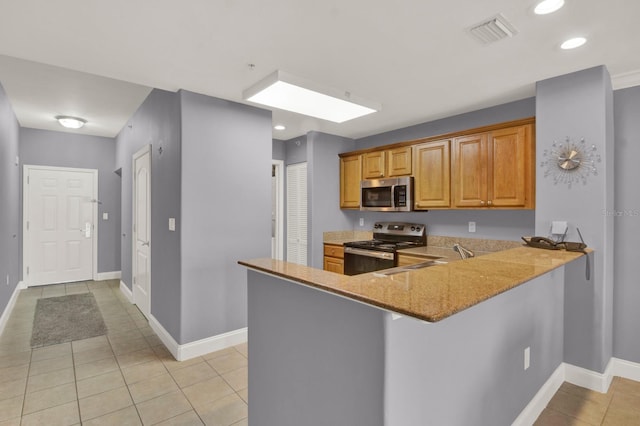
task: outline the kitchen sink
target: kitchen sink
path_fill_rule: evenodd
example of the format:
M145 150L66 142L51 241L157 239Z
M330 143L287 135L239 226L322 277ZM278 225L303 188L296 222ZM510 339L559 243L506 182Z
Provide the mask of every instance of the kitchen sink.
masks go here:
M448 262L440 260L437 256L432 259L427 261L405 266L397 267L384 270L374 273L374 275L379 276L387 276L394 275L399 273L408 272L413 270L417 270L429 267L438 265L447 264Z

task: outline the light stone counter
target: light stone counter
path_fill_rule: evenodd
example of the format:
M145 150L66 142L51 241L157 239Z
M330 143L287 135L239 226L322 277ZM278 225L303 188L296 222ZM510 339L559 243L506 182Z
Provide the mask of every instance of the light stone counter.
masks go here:
M286 279L397 313L432 322L441 320L582 257L582 253L531 248L522 246L488 254L483 256L386 276L379 271L355 276L346 276L300 265L266 258L240 261L241 265ZM424 250L426 254L448 253L448 249L427 246Z

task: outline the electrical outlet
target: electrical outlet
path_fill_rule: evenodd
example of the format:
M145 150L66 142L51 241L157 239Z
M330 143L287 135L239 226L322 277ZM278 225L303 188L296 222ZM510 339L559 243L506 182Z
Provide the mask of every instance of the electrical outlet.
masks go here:
M530 347L528 347L524 349L524 370L527 370L530 366Z
M175 222L175 218L169 218L169 222L168 227L169 225L169 231L175 231L176 227Z
M359 218L359 226L362 226L360 227L364 226L364 218Z
M6 285L9 285L10 277L10 276L8 273L6 276Z
M477 232L476 231L476 222L471 221L469 222L468 223L468 232L473 233Z

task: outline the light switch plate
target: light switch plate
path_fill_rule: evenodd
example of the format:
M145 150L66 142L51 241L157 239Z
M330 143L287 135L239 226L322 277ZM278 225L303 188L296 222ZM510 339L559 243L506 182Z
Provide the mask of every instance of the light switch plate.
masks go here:
M169 230L171 231L175 231L175 218L169 218Z
M468 232L473 233L477 232L476 231L476 222L471 221L469 222L468 223Z
M103 212L102 217L103 220L106 221L108 220L108 212Z
M359 218L359 226L364 226L364 218Z

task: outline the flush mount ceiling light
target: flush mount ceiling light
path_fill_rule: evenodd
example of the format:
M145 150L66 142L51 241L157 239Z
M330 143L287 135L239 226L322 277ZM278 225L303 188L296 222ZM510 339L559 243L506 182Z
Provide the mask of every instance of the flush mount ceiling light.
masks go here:
M574 49L581 46L585 44L587 40L583 37L574 37L576 38L572 38L565 41L560 45L561 49L567 50Z
M346 92L331 88L322 86L318 84L280 71L276 71L243 92L243 99L252 102L330 121L340 123L379 111L381 106L373 102L367 101Z
M534 9L534 13L539 15L543 15L552 13L562 8L564 4L564 0L544 0L537 4Z
M274 126L274 129L277 130L281 131L286 129L286 126L285 126L281 124L278 124Z
M61 125L66 128L77 129L81 128L85 125L87 121L81 118L68 116L56 116L55 118L59 123Z

